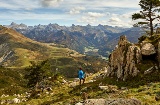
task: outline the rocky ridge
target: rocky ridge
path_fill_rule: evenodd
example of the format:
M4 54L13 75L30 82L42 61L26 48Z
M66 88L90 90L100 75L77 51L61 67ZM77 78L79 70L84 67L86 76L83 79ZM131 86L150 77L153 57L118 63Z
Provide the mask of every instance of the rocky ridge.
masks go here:
M137 76L141 71L138 67L138 65L143 64L142 62L145 61L152 61L155 63L151 67L145 70L144 73L145 74L151 73L153 70L157 70L160 65L160 45L158 37L157 40L156 42L153 42L145 40L141 41L141 43L137 44L130 43L127 39L126 36L121 36L119 41L118 44L114 50L111 54L109 60L109 69L107 75L109 76L113 76L117 78L117 80L121 80L126 81L128 78ZM151 37L157 37L159 36L157 35L153 36ZM158 48L156 44L153 44L156 43L158 43Z

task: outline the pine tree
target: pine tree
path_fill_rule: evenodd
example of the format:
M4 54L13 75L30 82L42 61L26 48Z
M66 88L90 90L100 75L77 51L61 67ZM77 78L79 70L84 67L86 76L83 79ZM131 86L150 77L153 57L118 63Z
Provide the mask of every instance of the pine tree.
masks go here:
M155 25L154 22L155 21L160 19L160 15L159 17L158 12L160 12L160 0L140 0L139 4L142 10L143 11L141 11L138 13L134 13L132 16L132 18L133 20L142 19L140 23L139 21L136 25L136 26L140 26L144 28L144 27L148 29L148 28L150 29L150 33L148 34L153 35L154 25ZM142 21L143 20L145 21Z
M35 62L31 62L32 65L30 67L26 68L27 74L26 73L25 77L28 81L28 82L27 86L30 87L34 87L37 83L41 82L44 78L50 75L52 75L50 69L50 64L49 66L47 59L46 61L42 61L42 62L36 64Z

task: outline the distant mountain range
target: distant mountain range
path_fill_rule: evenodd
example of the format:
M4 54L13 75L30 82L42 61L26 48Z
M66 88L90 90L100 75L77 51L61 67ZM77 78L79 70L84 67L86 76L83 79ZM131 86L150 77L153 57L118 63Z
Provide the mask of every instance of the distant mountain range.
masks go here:
M76 77L77 75L77 71L79 68L80 67L84 68L86 71L87 72L96 72L102 69L107 65L105 61L97 57L93 57L84 55L77 52L68 48L63 48L65 47L52 43L41 43L30 39L21 34L14 30L10 28L5 28L7 27L0 26L0 68L1 66L5 67L18 69L27 67L31 65L31 62L37 62L47 60L50 62L51 69L53 72L54 73L59 72L65 76L68 77Z
M143 35L143 30L139 28L135 27L130 28L114 27L106 25L90 26L92 25L83 26L71 24L73 25L69 27L65 26L61 26L57 24L39 25L41 24L34 26L28 26L24 24L17 24L13 22L9 25L5 26L13 29L19 32L25 36L34 40L41 42L50 43L54 43L62 45L65 47L78 51L79 53L97 56L101 56L107 57L113 49L117 43L120 35L126 35L129 41L135 43L137 42L139 37L142 35Z

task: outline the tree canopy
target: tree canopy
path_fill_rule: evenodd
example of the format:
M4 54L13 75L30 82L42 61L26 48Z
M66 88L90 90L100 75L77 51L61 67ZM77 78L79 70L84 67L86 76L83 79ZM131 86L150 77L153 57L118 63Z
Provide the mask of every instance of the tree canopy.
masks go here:
M26 73L25 77L28 81L28 82L27 86L30 87L34 87L37 83L41 81L46 77L53 75L52 74L49 63L48 64L48 60L46 60L41 62L40 62L36 64L35 62L31 62L32 66L28 66L30 67L26 68L27 74Z
M160 13L160 0L140 0L139 4L142 10L143 11L138 12L140 13L135 13L132 15L132 19L134 20L141 19L140 22L139 22L135 25L138 26L146 28L150 30L149 34L152 35L153 35L154 25L157 25L153 22L156 21L160 21L160 17L158 13L159 11Z

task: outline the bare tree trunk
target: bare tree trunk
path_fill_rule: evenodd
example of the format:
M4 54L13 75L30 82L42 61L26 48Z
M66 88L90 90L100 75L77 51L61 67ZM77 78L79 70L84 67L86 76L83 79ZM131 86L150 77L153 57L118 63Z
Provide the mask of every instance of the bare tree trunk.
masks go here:
M153 24L151 20L150 22L150 36L154 35L153 34Z

